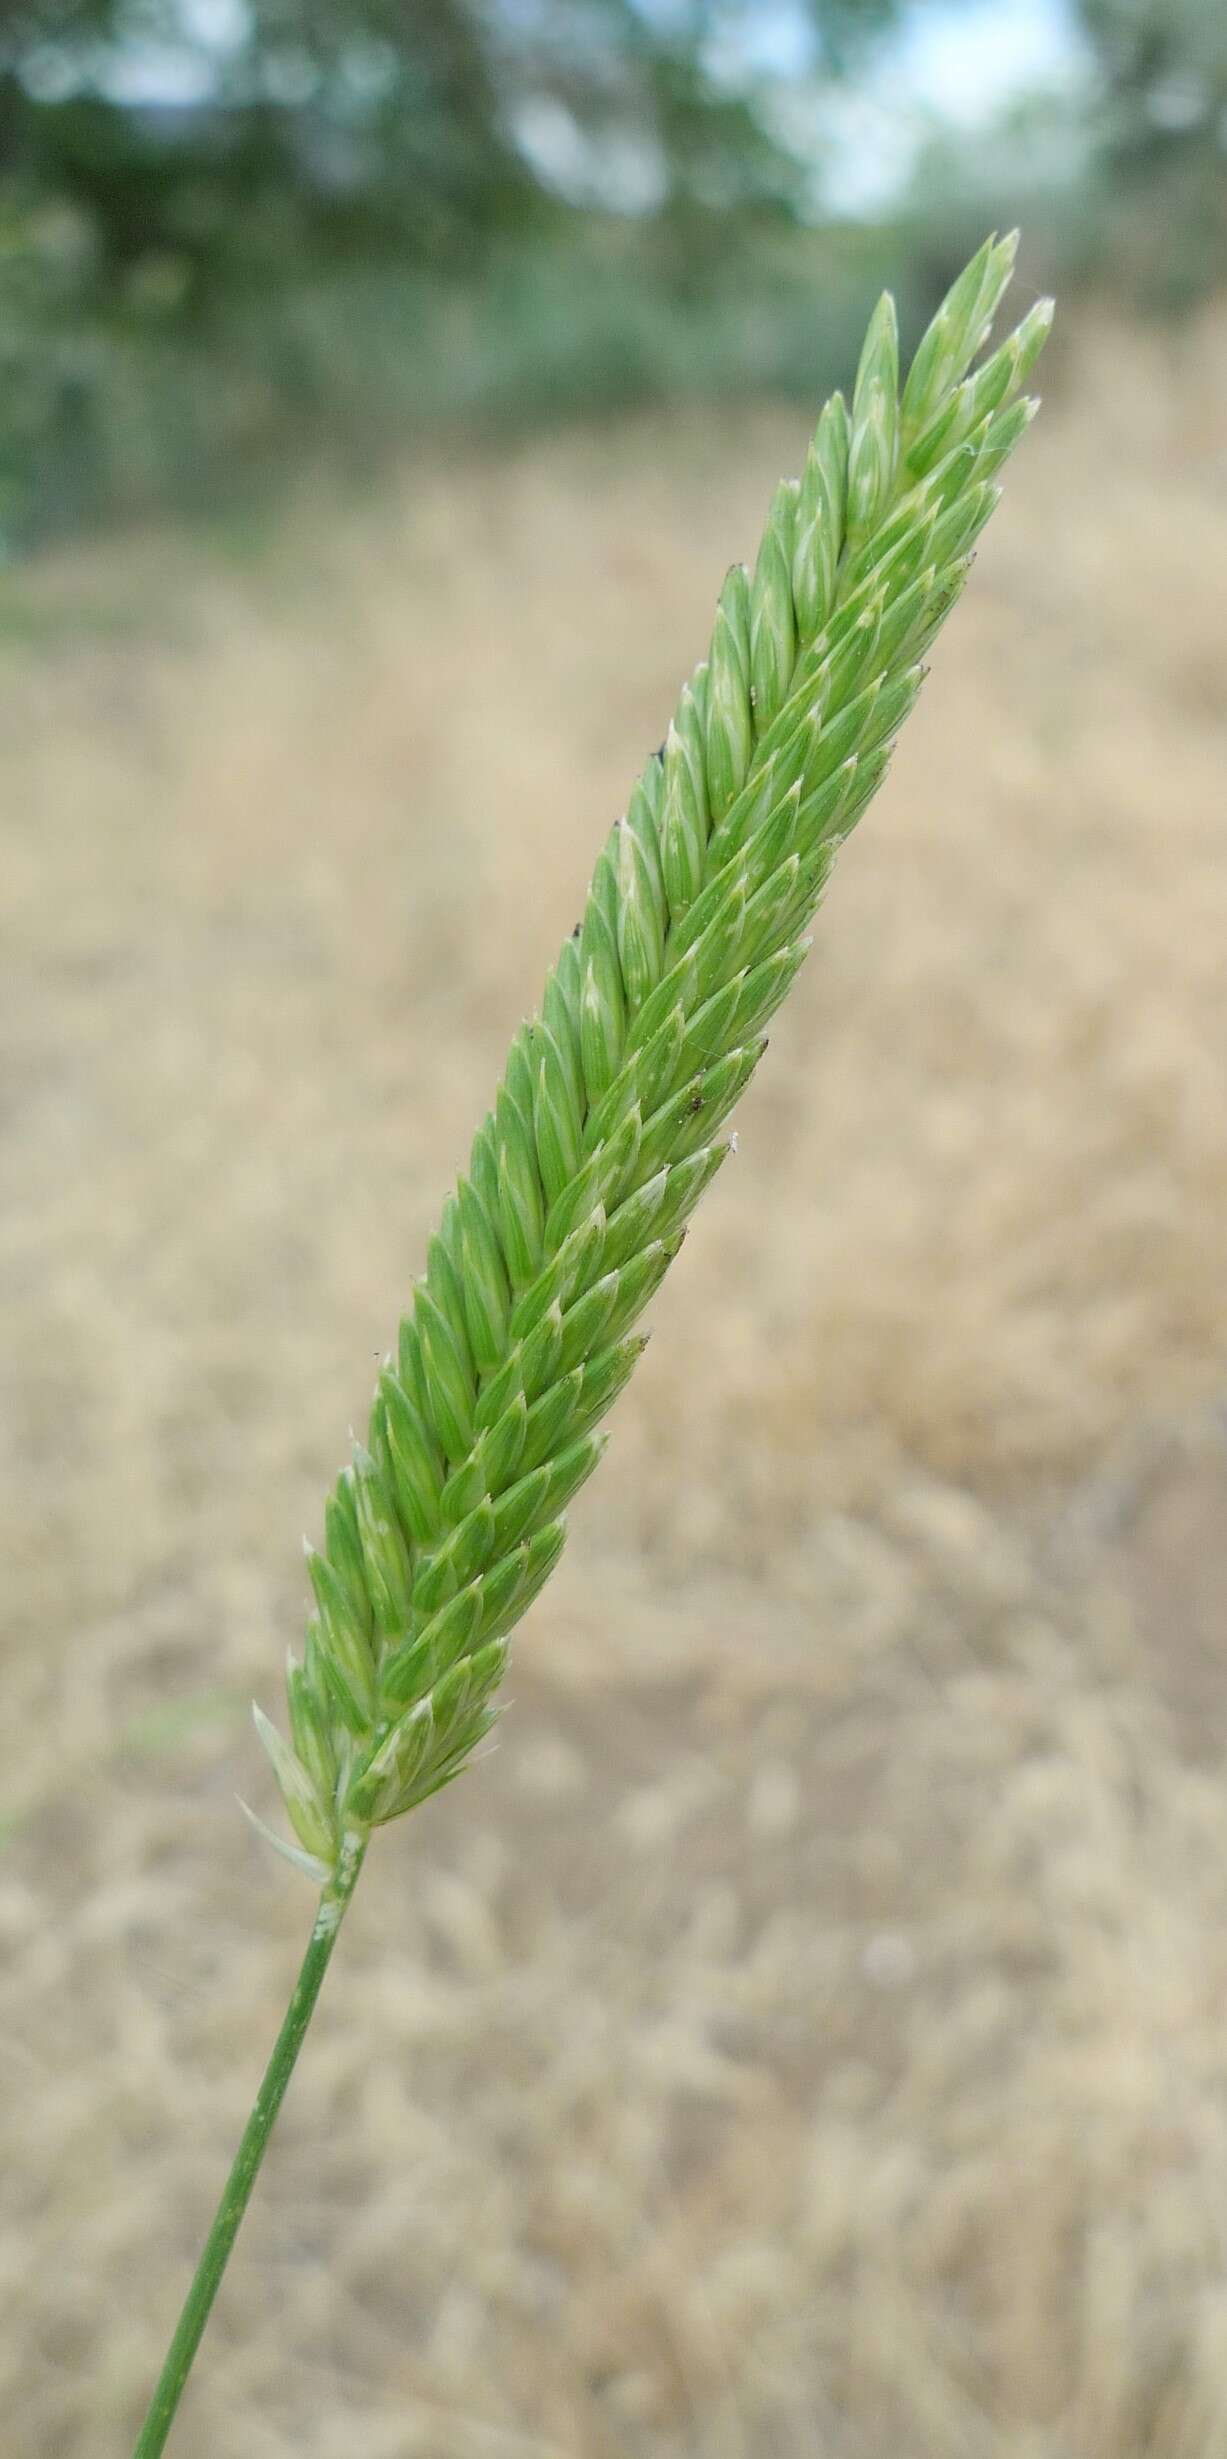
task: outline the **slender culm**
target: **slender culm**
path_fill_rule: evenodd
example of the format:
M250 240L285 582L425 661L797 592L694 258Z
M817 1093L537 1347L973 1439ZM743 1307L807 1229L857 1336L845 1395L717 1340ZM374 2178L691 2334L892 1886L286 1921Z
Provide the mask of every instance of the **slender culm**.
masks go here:
M901 392L894 303L884 296L870 321L849 408L838 393L824 406L801 476L777 488L753 571L734 566L720 596L708 657L684 687L663 747L648 763L598 859L583 914L510 1052L504 1078L426 1255L425 1270L378 1381L368 1431L325 1504L321 1544L307 1548L314 1603L302 1655L288 1662L289 1740L257 1709L256 1718L297 1842L269 1839L321 1885L320 1907L300 1977L187 2298L137 2448L137 2459L160 2458L372 1832L456 1776L492 1723L510 1635L560 1558L566 1506L600 1459L600 1425L644 1347L635 1327L681 1245L692 1210L731 1149L723 1127L765 1050L764 1029L805 957L808 929L838 850L883 778L894 739L920 690L925 652L964 586L975 540L998 500L997 473L1037 406L1022 390L1051 325L1051 302L1042 300L991 355L980 358L1014 263L1014 237L987 241L956 281L921 342Z
M288 1678L290 1743L256 1713L299 1845L285 1848L323 1882L381 1825L423 1800L457 1773L491 1723L510 1633L559 1559L567 1504L601 1457L599 1426L644 1346L634 1327L681 1245L689 1215L731 1148L720 1131L765 1048L764 1027L795 976L835 854L878 786L924 675L923 655L962 590L975 540L998 500L996 474L1035 410L1021 390L1052 321L1046 300L970 375L1012 272L1014 237L984 243L925 332L900 395L895 307L887 294L872 315L849 408L838 394L824 407L801 477L777 489L753 573L735 565L720 596L709 654L685 686L661 752L650 759L598 860L583 914L512 1048L503 1080L428 1252L425 1271L379 1380L368 1431L325 1506L322 1545L307 1550L315 1610Z

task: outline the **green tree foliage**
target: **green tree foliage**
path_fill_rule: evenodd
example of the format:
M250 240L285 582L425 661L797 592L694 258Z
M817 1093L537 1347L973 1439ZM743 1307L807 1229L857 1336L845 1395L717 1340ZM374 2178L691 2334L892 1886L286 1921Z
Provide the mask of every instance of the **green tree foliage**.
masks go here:
M749 384L809 394L845 363L888 248L908 331L918 328L960 259L971 219L1013 220L1020 201L991 178L973 195L943 176L941 208L921 197L905 230L808 234L817 165L797 159L780 102L790 82L850 77L889 33L902 0L391 0L0 0L0 535L19 540L160 500L182 501L288 462L300 440L366 468L384 438L455 414L499 418ZM1098 184L1063 209L1044 254L1140 271L1153 293L1195 292L1220 274L1227 231L1227 11L1222 0L1073 0L1100 61ZM1027 196L1029 226L1043 232L1042 200Z
M1222 0L1080 0L1080 18L1096 53L1104 84L1099 137L1115 256L1134 268L1151 294L1179 305L1222 279L1227 232L1227 7Z
M457 0L399 13L387 0L355 0L344 9L262 0L235 12L232 42L192 37L193 23L210 24L209 15L124 0L26 0L0 38L0 138L6 187L26 200L62 200L84 217L102 281L120 281L143 256L170 251L178 257L192 295L267 269L271 259L393 246L402 254L442 257L471 247L486 230L526 210L535 183L500 122L492 60Z
M307 427L363 460L381 432L455 407L599 401L711 378L752 355L750 340L701 333L740 314L736 265L795 227L801 169L762 111L754 72L730 78L718 58L739 6L699 0L648 9L628 0L15 0L0 12L0 511L16 536L207 487L212 473L266 463ZM812 40L835 71L893 0L813 0ZM782 288L774 320L785 351L790 297L813 294L812 264ZM839 307L849 324L863 312L865 281ZM761 338L755 348L764 380L781 373ZM808 390L822 372L811 352L795 377ZM743 32L757 12L739 0Z
M462 0L233 0L226 8L172 0L23 0L0 30L0 163L8 194L64 200L86 219L102 279L119 279L148 253L173 251L194 295L285 258L387 250L438 269L468 262L497 234L530 229L565 210L566 189L516 136L521 111L552 112L554 131L591 145L599 199L602 147L636 145L652 170L650 201L666 213L724 215L734 204L786 210L795 198L797 166L764 129L747 97L728 90L705 67L704 9L654 21L624 0L493 10Z

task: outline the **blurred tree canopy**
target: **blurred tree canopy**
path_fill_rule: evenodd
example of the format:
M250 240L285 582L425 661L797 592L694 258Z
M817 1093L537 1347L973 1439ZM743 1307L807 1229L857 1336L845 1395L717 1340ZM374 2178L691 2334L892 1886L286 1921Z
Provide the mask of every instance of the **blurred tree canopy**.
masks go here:
M0 519L13 537L206 486L212 470L259 464L320 424L364 454L383 421L629 399L650 391L814 383L860 320L883 243L846 228L822 234L822 302L814 309L814 223L822 214L821 164L802 159L780 98L847 79L921 0L0 0ZM1221 197L1227 103L1227 7L1222 0L1072 0L1099 61L1099 157L1106 192L1143 193L1161 175L1196 230L1215 227L1205 196ZM893 267L919 313L961 254L967 233L950 213L926 234L899 211L888 239ZM1214 270L1209 244L1183 254L1191 285Z
M1080 0L1080 16L1095 49L1104 81L1099 148L1111 195L1118 205L1113 239L1151 294L1182 304L1222 280L1227 239L1227 0Z
M137 0L18 0L0 19L0 174L9 193L65 199L86 218L103 279L114 279L151 250L174 250L192 286L232 280L281 254L387 249L437 268L467 263L492 235L535 228L571 203L647 206L666 215L723 217L734 206L788 212L798 201L799 166L765 128L749 95L732 90L707 68L708 39L725 12L709 4L645 14L626 0L481 6L469 0ZM882 6L822 0L833 59L859 20L868 27Z
M445 3L414 14L410 40L382 29L398 13L366 2L341 11L265 0L249 11L138 5L126 0L37 0L12 12L0 43L0 139L6 184L27 198L54 197L78 209L95 246L100 280L113 280L154 250L174 250L192 283L230 279L294 248L371 245L387 235L420 248L454 245L522 204L527 186L523 165L498 128L490 63L459 9Z
M542 343L537 395L595 400L682 377L666 328L671 299L729 280L730 250L763 226L794 227L804 191L803 169L759 108L761 80L721 73L717 49L755 9L717 0L377 0L8 0L0 9L0 511L11 533L70 525L92 509L192 491L221 463L255 459L325 413L362 449L379 417L512 401ZM810 0L801 28L834 71L889 11L890 0ZM618 226L652 234L648 292L657 284L656 322L625 278L606 339L593 318L590 279L617 286ZM459 312L468 296L482 327L476 335Z

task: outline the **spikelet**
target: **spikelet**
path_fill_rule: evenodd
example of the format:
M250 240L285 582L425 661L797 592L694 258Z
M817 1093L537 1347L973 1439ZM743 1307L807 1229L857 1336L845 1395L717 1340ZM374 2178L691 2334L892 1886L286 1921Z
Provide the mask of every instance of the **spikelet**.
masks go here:
M921 342L901 393L894 302L884 296L870 322L849 411L838 394L823 409L801 479L777 490L753 573L735 566L720 597L709 657L685 687L661 753L650 760L597 862L583 919L551 973L538 1014L522 1028L378 1384L368 1434L327 1502L322 1548L307 1550L316 1609L288 1679L290 1742L257 1718L298 1844L289 1853L316 1875L455 1776L490 1727L510 1634L560 1557L566 1506L600 1459L599 1425L645 1345L633 1328L681 1245L690 1213L731 1149L720 1130L765 1049L764 1027L795 976L835 853L883 777L894 737L916 698L928 646L963 588L975 539L997 502L996 472L1035 411L1021 390L1052 320L1046 300L972 373L1013 268L1014 237L986 243L957 280Z

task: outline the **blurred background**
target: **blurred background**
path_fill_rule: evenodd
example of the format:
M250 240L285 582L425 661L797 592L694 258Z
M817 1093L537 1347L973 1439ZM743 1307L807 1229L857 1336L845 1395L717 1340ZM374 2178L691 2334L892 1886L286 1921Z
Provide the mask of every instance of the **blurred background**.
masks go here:
M520 1635L500 1749L373 1854L174 2443L197 2459L1208 2459L1227 2448L1227 1393L1223 592L1227 545L1227 16L1214 0L9 0L0 17L0 768L4 803L3 1696L0 2020L8 2222L0 2248L0 2391L10 2449L48 2459L126 2451L298 1960L310 1901L239 1819L236 1790L271 1812L246 1703L270 1706L305 1607L300 1554L510 1036L575 912L594 853L707 637L714 598L890 281L909 340L986 228L1025 225L1015 303L1060 289L1045 397L887 788L848 851L724 1173L654 1314L656 1333L557 1576Z

